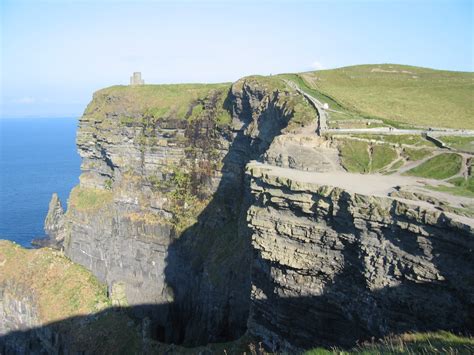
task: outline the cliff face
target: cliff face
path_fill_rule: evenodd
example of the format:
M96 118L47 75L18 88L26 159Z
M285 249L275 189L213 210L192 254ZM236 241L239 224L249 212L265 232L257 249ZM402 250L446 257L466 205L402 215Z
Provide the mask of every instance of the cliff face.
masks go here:
M369 196L322 184L305 182L296 174L290 178L260 164L250 164L247 171L254 200L248 212L248 222L252 232L252 245L255 251L252 273L252 303L248 330L264 339L265 343L277 350L313 347L317 345L332 346L338 344L353 345L357 340L394 333L437 329L472 330L474 326L474 285L472 281L474 237L474 224L472 220L438 211L431 206L389 197Z
M250 240L244 223L238 223L245 211L243 176L245 163L262 155L273 139L296 116L302 119L301 109L294 106L294 101L301 100L295 93L273 86L272 81L261 83L252 79L244 79L232 85L213 85L112 88L97 92L80 121L77 142L82 161L80 185L71 192L67 213L61 221L65 252L74 261L88 268L102 281L106 282L113 302L123 305L154 304L167 305L154 315L146 314L153 319L156 339L169 342L191 344L225 340L240 336L245 332L249 304L250 266Z
M368 337L428 328L473 330L473 285L471 281L473 237L472 221L435 210L429 203L404 200L393 196L355 192L338 184L332 176L317 184L302 183L299 174L343 173L337 147L331 139L316 136L316 113L304 98L278 78L248 77L233 84L114 87L97 92L80 120L77 143L82 160L80 183L70 194L66 214L53 197L45 228L63 247L67 256L88 269L107 285L113 305L128 306L142 319L149 319L150 325L145 327L153 339L174 344L195 345L234 339L247 332L260 337L269 348L291 350L304 349L316 345L348 345ZM250 163L247 176L244 169L252 159L283 168L270 174L258 164ZM289 178L282 171L292 171Z

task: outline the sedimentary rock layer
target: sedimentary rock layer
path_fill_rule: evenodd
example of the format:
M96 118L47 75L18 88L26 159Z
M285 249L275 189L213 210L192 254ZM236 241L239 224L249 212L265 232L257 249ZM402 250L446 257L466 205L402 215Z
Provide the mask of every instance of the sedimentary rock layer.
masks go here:
M282 177L256 164L249 164L248 175L253 201L248 213L248 223L252 233L252 245L255 251L252 270L252 300L248 331L263 338L266 344L275 350L304 349L319 345L352 345L361 339L408 331L440 329L472 331L474 326L474 285L472 277L474 266L474 221L441 212L433 208L394 198L370 196L349 192L341 188L301 182L296 173L294 179Z

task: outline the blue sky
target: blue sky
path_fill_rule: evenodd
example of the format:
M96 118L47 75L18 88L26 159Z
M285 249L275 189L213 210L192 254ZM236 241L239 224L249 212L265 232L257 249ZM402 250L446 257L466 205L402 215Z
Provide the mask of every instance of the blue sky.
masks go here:
M80 1L55 0L43 1L1 0L1 117L38 116L80 116L96 89L116 84L127 84L132 71L141 71L147 83L206 82L233 81L245 75L303 71L369 63L397 63L460 71L474 71L473 54L473 1L440 1L238 1L114 1L110 0Z

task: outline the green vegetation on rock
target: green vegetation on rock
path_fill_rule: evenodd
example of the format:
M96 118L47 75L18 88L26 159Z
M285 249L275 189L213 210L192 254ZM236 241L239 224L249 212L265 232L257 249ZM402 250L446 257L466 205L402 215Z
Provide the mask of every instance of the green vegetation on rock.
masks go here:
M230 88L230 84L226 83L220 84L180 84L160 85L126 86L113 86L96 92L93 99L84 112L84 118L92 117L95 118L106 118L119 112L121 113L120 119L120 123L127 125L140 120L145 116L150 117L157 120L163 118L185 119L191 105L199 99L203 99L213 93L218 93L221 97L225 97ZM221 98L221 105L225 99Z
M404 174L409 175L427 178L440 179L445 179L457 174L461 170L462 158L460 155L453 153L442 153L430 159L418 166L412 169Z
M358 135L353 135L354 137L371 140L384 142L393 144L402 145L417 146L436 147L433 143L427 140L420 135L411 135L405 134L401 135L397 135L369 134L356 134Z
M104 190L93 188L88 188L77 186L71 191L69 198L69 206L78 210L94 210L98 209L112 201L113 193L109 190Z
M349 111L363 116L381 119L390 124L390 122L431 127L442 127L474 129L472 114L474 107L474 73L445 71L409 66L389 64L379 65L361 65L299 74L307 86L339 103L334 108L343 107L345 111Z
M252 86L254 89L263 91L268 95L270 100L274 100L277 107L281 109L286 113L291 115L290 121L288 123L287 130L290 131L303 127L314 122L317 118L317 113L313 106L302 95L298 93L284 81L288 77L284 75L279 75L275 76L270 76L266 77L262 76L251 76L243 78L233 84L233 90L242 90L244 85Z
M0 284L11 284L26 285L29 289L29 294L34 295L36 304L39 308L40 321L47 323L77 315L93 313L103 309L110 305L107 296L106 286L100 283L90 272L80 265L73 263L60 252L48 248L34 249L25 249L9 241L0 240Z

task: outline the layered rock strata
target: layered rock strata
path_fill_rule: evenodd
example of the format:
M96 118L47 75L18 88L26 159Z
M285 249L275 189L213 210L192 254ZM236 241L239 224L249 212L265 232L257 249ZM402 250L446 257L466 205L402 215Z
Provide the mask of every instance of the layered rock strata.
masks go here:
M252 272L252 301L249 322L249 331L262 338L272 350L300 350L316 346L353 345L357 341L376 336L413 331L444 329L463 331L474 329L474 284L471 279L474 268L474 220L441 212L428 205L421 205L411 201L381 196L368 196L337 187L305 182L295 174L293 178L284 177L259 164L249 164L248 177L254 199L248 213L248 222L252 232L252 245L255 251Z
M298 110L291 101L302 99L295 93L247 79L231 85L199 86L166 87L112 88L97 92L79 122L77 144L82 161L80 185L71 192L67 213L60 221L62 228L57 234L64 236L64 250L71 259L92 271L101 281L106 282L113 302L122 305L152 305L141 315L152 318L155 339L172 343L199 344L236 338L245 332L249 305L250 279L250 241L245 223L239 223L246 210L243 174L246 162L261 156L273 140L291 121ZM154 102L170 97L178 104L163 114L164 103L151 106ZM159 312L154 311L156 303L162 305ZM55 203L49 214L55 215ZM149 97L151 89L159 91Z

